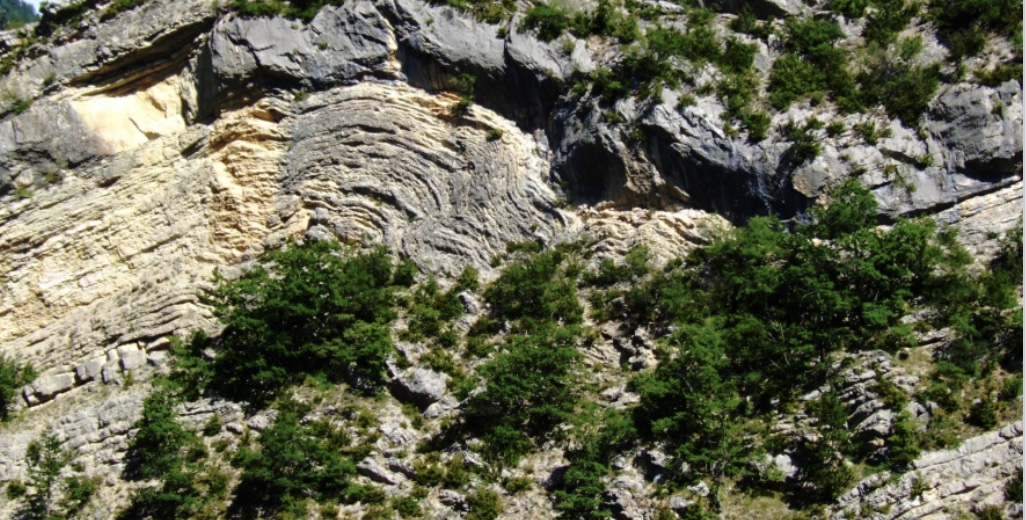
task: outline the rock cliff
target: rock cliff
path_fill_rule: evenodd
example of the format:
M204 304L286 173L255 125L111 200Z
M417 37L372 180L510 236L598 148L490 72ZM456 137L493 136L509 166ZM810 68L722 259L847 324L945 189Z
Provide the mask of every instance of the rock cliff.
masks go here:
M351 245L382 244L416 261L423 271L451 280L467 264L494 278L492 260L511 242L563 243L583 238L601 257L620 257L636 244L648 244L657 262L679 256L729 226L764 213L802 221L830 187L855 176L876 195L885 221L925 214L957 227L968 250L985 259L996 251L996 237L1022 223L1023 90L1015 79L988 86L961 80L944 84L931 100L918 131L880 113L848 115L804 102L773 114L769 138L757 142L723 129L723 101L710 94L681 109L685 91L667 88L660 99L625 98L609 103L571 90L578 76L610 63L617 51L598 37L544 41L523 26L521 13L505 25L487 24L453 8L410 0L352 0L323 8L308 22L277 16L248 18L208 0L153 0L115 12L95 2L50 4L43 20L47 37L7 32L0 40L14 60L0 84L0 352L31 363L41 374L19 397L20 416L0 429L0 482L26 478L26 445L47 429L84 464L84 472L104 479L93 518L112 518L133 487L119 478L131 425L140 415L150 375L167 368L169 335L219 330L204 299L215 269L232 276L267 250L295 238L336 238ZM960 449L925 454L897 483L871 478L840 498L836 517L942 518L948 505L995 503L999 486L1021 467L1022 431L1020 422L963 442ZM888 131L873 145L849 130L821 138L818 156L795 165L782 125L818 116L839 118L849 129L868 120ZM237 404L209 401L181 413L197 429L212 415L239 431L259 430ZM409 490L408 459L392 456L361 463L360 474L391 489ZM394 405L379 414L393 435L379 442L382 453L415 443L423 433L402 433L402 413ZM545 496L528 494L507 502L507 517L539 518L555 516ZM444 411L448 399L428 373L412 372L408 386ZM783 15L824 7L783 1L758 3L756 11ZM534 456L538 482L563 461L558 449ZM439 518L460 509L460 499L441 492L428 498ZM759 42L755 62L764 77L780 50ZM455 81L466 75L474 77L473 102L462 109ZM737 10L726 4L716 26L722 32ZM623 517L654 518L643 502ZM611 346L609 352L588 353L601 362L620 362ZM623 485L627 498L646 483ZM913 481L924 483L913 497ZM0 514L13 514L13 501Z

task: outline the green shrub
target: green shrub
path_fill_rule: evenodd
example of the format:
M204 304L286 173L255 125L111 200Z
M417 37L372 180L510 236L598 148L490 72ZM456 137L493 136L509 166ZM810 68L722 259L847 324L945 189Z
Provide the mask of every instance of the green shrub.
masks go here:
M467 503L469 511L466 516L466 520L493 520L499 516L503 511L503 505L502 500L498 493L485 488L479 488L467 496Z
M773 26L766 22L758 20L747 3L742 5L738 13L737 17L732 20L729 25L730 29L736 32L745 33L760 39L766 41L773 32Z
M546 323L534 327L530 332L508 336L502 352L478 371L487 382L484 391L472 397L465 410L467 425L480 432L487 445L486 452L491 459L497 462L513 465L532 448L531 439L542 437L551 433L556 425L566 419L573 411L576 390L571 378L580 357L575 345L580 332L577 327L560 327Z
M948 47L952 61L958 61L967 56L974 56L984 49L987 33L993 32L1009 38L1017 37L1021 49L1022 11L1022 0L930 0L928 13L937 29L939 37Z
M429 453L424 457L415 461L413 465L413 469L415 475L414 479L418 485L428 487L434 487L440 485L445 478L445 470L439 463L439 457L438 453Z
M1020 469L1017 474L1013 475L1006 483L1004 487L1004 496L1006 501L1012 503L1022 503L1023 497L1023 471Z
M7 483L5 494L8 500L14 501L19 499L25 495L27 491L25 484L17 480L12 480Z
M837 101L852 96L854 85L847 68L847 55L844 50L836 47L835 43L844 35L837 22L813 19L802 21L792 18L787 21L788 34L784 46L786 53L775 61L771 70L769 81L770 102L775 109L785 109L794 101L815 92L830 91Z
M1022 395L1023 391L1023 376L1020 374L1007 379L1003 382L999 397L1002 401L1014 401Z
M989 396L985 396L980 403L972 407L967 418L968 423L985 430L992 430L998 425L996 405Z
M861 89L859 94L862 103L868 106L883 105L890 116L898 118L908 127L917 128L921 116L927 109L940 83L940 67L936 64L925 67L914 66L884 58L873 63L857 76Z
M510 477L503 480L502 485L504 490L511 495L516 495L534 487L534 481L529 477Z
M172 401L168 393L158 390L147 397L144 403L142 416L133 426L137 431L129 444L126 458L129 462L127 471L130 477L140 479L150 479L159 478L179 466L184 458L186 450L199 448L198 439L175 421L175 414Z
M785 151L783 157L794 164L801 164L814 159L820 154L821 150L820 139L813 133L817 128L817 124L812 121L819 121L811 119L802 125L798 125L793 121L789 121L782 129L782 133L787 140L791 142L791 146Z
M826 132L829 137L837 137L843 134L845 130L845 126L843 121L839 120L836 120L829 123L825 128Z
M216 274L217 287L211 299L217 316L227 327L213 347L217 352L213 367L213 384L224 394L259 403L268 401L289 384L301 381L307 376L322 377L332 381L347 377L360 389L373 389L381 384L385 367L385 359L393 350L389 330L394 314L393 265L384 249L346 258L339 244L332 242L311 242L266 252L260 263L235 280L229 281Z
M729 38L726 42L723 53L718 62L725 71L732 73L743 73L749 71L752 66L756 52L756 46L753 44L747 44L742 42L736 38Z
M885 128L881 129L877 127L875 123L871 121L867 121L858 123L853 126L855 131L867 144L876 146L880 138L890 137L890 128Z
M208 437L216 435L220 433L222 428L222 424L220 420L216 415L212 415L208 421L205 424L202 430L203 435Z
M99 488L100 483L98 478L86 478L78 476L73 476L64 478L64 483L65 495L62 501L62 507L67 518L75 518L78 513L88 504Z
M36 378L36 372L30 364L21 364L14 358L0 353L0 422L4 422L10 419L11 409L18 391L31 382Z
M903 411L897 417L892 425L891 434L887 439L888 455L892 465L900 469L910 466L920 453L919 440L917 432L918 426L907 413Z
M871 0L831 0L828 5L831 10L840 14L841 14L850 19L856 19L861 17L864 13L866 8L871 4Z
M558 251L547 251L516 262L505 268L496 282L485 290L485 298L491 306L493 316L497 319L533 321L561 321L568 324L581 323L583 311L577 299L575 280L566 276L563 263L566 258L565 254Z
M467 469L463 454L455 454L446 466L445 471L445 475L442 481L444 487L450 489L461 489L468 485L470 481L470 473Z
M570 24L570 19L566 9L546 4L536 4L527 11L521 23L521 27L527 29L535 31L539 39L546 42L552 41L562 35L568 28Z
M331 439L343 439L335 435L325 435L323 428L335 429L325 424L320 429L299 423L308 410L305 406L288 402L282 405L273 426L263 431L259 438L260 450L241 449L233 463L242 469L234 508L261 508L265 511L304 511L307 496L316 500L339 499L348 502L380 503L385 499L380 491L359 485L351 481L356 471L355 463Z
M636 246L627 253L622 264L618 264L609 258L603 259L595 269L583 274L581 281L584 285L592 286L605 287L634 280L647 273L649 268L648 263L649 250L644 246Z
M917 12L917 6L908 4L905 0L874 0L873 4L876 10L868 17L864 31L864 36L870 41L882 44L887 44L893 41L898 32L902 31L911 21Z
M974 516L981 520L1003 520L1005 517L1002 507L992 504L988 504L977 510Z
M1017 63L1013 64L1000 64L989 70L981 70L977 71L976 76L978 82L984 85L992 87L996 87L1010 80L1015 80L1022 81L1023 73L1023 67L1022 63Z
M554 494L556 508L563 518L595 519L608 517L613 513L603 496L606 490L603 480L610 471L609 462L614 455L628 448L638 436L631 416L608 408L600 412L594 407L585 407L585 412L578 415L575 424L576 438L575 449L567 451L567 457L571 463L564 474L561 484Z
M391 503L393 509L403 518L416 518L421 516L422 512L418 500L412 497L401 497L392 500Z

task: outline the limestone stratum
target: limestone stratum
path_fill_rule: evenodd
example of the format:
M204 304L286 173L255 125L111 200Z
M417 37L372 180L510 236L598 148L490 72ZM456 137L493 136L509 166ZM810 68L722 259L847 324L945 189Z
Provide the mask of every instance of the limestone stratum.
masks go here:
M0 6L0 286L0 518L336 518L901 519L1022 518L1022 337L1023 109L1021 0L505 0L53 0L34 18L20 1Z

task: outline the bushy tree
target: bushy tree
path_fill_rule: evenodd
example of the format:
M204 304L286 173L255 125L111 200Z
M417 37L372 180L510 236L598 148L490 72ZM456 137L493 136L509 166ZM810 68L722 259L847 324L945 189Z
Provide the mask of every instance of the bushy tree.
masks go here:
M226 394L265 403L287 385L309 375L339 380L346 376L359 387L369 389L379 386L383 376L386 357L393 351L389 329L394 313L393 265L385 249L347 257L336 242L320 241L268 251L259 263L234 281L216 276L217 287L211 299L218 317L226 327L218 341L212 345L218 352L214 364L214 384Z
M128 472L130 477L141 479L151 479L160 478L181 464L187 449L198 447L198 441L193 433L186 430L176 421L172 400L169 394L158 390L149 395L144 401L142 417L132 426L137 430L129 445L127 455L129 466Z
M27 446L26 455L30 482L34 492L27 497L27 501L24 507L20 509L17 516L19 520L52 520L59 517L57 498L61 492L60 473L67 464L68 456L61 450L60 443L52 434L45 434L38 440L33 441Z
M20 389L35 379L36 375L31 365L19 363L16 359L0 353L0 422L7 421L10 417L11 407Z
M46 432L39 438L29 443L26 452L26 459L31 492L26 497L26 501L15 513L16 520L62 520L76 518L92 497L98 486L97 481L81 475L78 469L67 471L71 474L62 478L72 457L68 452L62 449L61 444L52 433Z
M274 425L261 433L258 450L242 449L232 463L242 468L241 480L236 492L237 498L233 507L237 510L262 509L268 513L278 511L303 511L307 497L321 500L330 498L353 502L360 500L365 492L365 488L351 481L356 471L355 463L341 451L348 442L348 437L332 432L330 426L318 429L309 424L301 424L301 419L308 410L306 406L287 401L280 408Z
M661 364L653 374L640 376L631 383L641 397L641 403L636 412L638 423L646 426L657 436L671 441L675 447L675 463L679 466L686 462L692 469L689 479L707 475L717 479L742 475L749 466L748 462L759 455L758 447L746 443L742 434L743 421L748 412L747 406L739 394L733 380L726 375L729 367L725 345L727 338L721 334L721 323L712 320L701 325L686 325L670 339L670 344L679 345L679 355L671 361Z
M482 432L492 459L514 465L532 446L531 439L549 433L553 427L567 418L574 408L576 387L572 384L573 372L581 356L576 347L579 328L539 325L528 333L512 335L503 346L503 352L478 371L487 382L484 391L473 397L466 408L467 422Z
M562 265L567 256L562 252L557 250L540 253L521 260L504 269L498 280L485 291L485 298L491 306L493 314L498 318L510 320L525 320L534 322L553 321L561 321L566 324L580 323L583 311L578 300L574 280L565 276Z
M563 476L560 486L554 493L556 508L564 519L590 519L609 518L613 512L603 496L606 489L603 479L610 473L609 461L614 455L626 449L636 441L637 433L631 416L609 408L601 412L594 407L585 407L574 422L574 438L571 443L574 447L566 453L570 464Z

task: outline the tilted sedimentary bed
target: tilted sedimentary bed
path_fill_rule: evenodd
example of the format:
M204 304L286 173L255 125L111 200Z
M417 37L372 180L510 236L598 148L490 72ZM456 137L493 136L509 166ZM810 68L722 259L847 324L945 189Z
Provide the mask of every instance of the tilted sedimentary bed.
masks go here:
M494 277L491 260L511 242L559 243L583 240L601 257L620 257L638 243L650 246L657 263L685 254L745 217L768 212L796 217L858 167L860 181L875 192L885 218L926 214L959 227L968 249L984 258L996 252L995 236L1019 225L1022 208L1022 87L1014 80L992 87L959 82L934 96L920 134L883 119L895 132L871 147L849 133L826 141L821 156L789 170L783 158L789 145L779 134L757 143L724 133L715 95L678 110L676 91L647 106L629 98L606 108L617 117L604 116L597 100L564 95L576 71L593 71L604 49L581 40L571 51L539 41L512 23L506 33L453 10L409 0L357 1L323 9L309 24L277 17L249 19L219 10L207 0L151 1L101 23L94 20L40 44L1 81L0 130L0 352L32 363L42 374L20 397L23 416L0 430L0 482L25 477L24 447L49 425L66 447L83 455L91 472L112 479L101 495L112 504L124 503L129 491L117 478L131 424L138 418L147 386L119 387L129 375L168 365L168 335L218 329L203 299L216 268L232 277L266 250L295 240L334 238L354 246L381 244L416 261L423 270L446 280L469 264ZM868 482L843 497L837 509L891 508L888 518L935 518L970 490L986 502L1016 467L1023 448L1021 423L965 442L961 451L926 454L915 465L928 490L912 501L910 476L876 489ZM216 412L227 424L244 420L237 404L208 402L191 411L197 424ZM463 73L478 77L475 103L461 112L451 81ZM507 508L513 516L528 518L547 502L531 495ZM804 105L774 116L774 126L814 113ZM589 352L595 363L616 362L616 350ZM767 63L775 52L760 43L759 59ZM547 452L538 464L560 464L559 456Z

